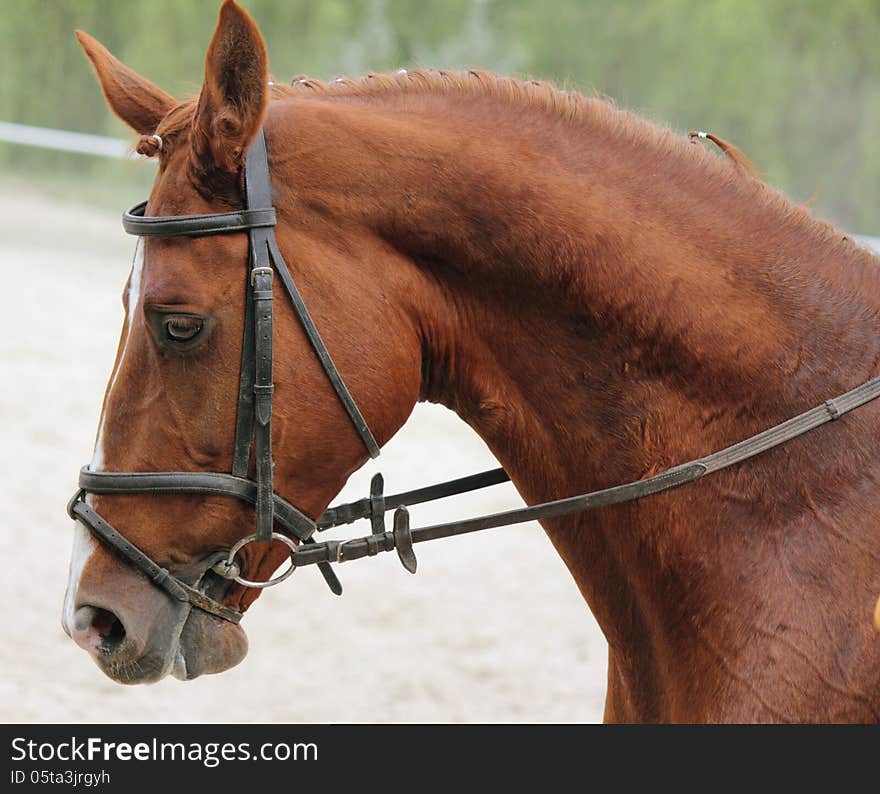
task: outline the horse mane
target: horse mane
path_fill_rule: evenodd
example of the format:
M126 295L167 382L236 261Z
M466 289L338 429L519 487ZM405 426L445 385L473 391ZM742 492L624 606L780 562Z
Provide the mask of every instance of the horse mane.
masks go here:
M427 69L402 69L391 73L371 73L359 78L337 77L328 82L305 76L294 77L289 84L270 81L270 97L280 99L298 96L363 99L421 94L460 96L493 99L523 110L537 112L560 120L576 128L586 122L603 127L618 136L654 138L658 143L662 137L669 137L671 131L649 122L635 114L618 108L612 99L597 93L587 96L577 91L560 88L552 82L533 79L522 80L477 69L458 71ZM190 128L198 97L191 97L174 108L157 128L156 132L166 141L172 141ZM705 137L710 138L738 169L740 175L758 176L760 172L738 148L709 132ZM148 157L158 154L156 143L150 136L142 136L136 144L136 151ZM703 157L705 164L717 163L717 157ZM685 140L682 136L672 133L677 142Z
M738 167L750 175L757 177L761 175L761 171L757 167L740 149L728 141L710 132L700 131L690 131L687 136L692 143L696 143L700 139L706 139L711 141Z
M561 118L575 124L601 105L611 107L612 101L596 96L589 98L578 92L561 89L551 82L531 79L521 80L481 70L456 71L427 69L401 69L396 72L384 74L370 73L360 78L338 77L327 83L305 76L294 77L289 85L275 85L280 94L304 94L370 98L368 97L425 93L448 95L465 95L498 99L519 106L526 106Z

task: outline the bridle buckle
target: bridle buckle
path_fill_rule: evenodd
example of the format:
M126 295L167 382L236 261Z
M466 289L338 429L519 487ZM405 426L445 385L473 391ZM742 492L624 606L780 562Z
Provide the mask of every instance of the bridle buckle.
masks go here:
M74 511L74 508L78 502L85 500L86 494L86 490L82 488L79 488L72 498L68 501L67 508L67 513L73 521L79 520L78 517Z
M271 279L273 275L273 269L270 267L264 266L254 267L251 271L250 278L251 286L254 286L257 276L266 275Z

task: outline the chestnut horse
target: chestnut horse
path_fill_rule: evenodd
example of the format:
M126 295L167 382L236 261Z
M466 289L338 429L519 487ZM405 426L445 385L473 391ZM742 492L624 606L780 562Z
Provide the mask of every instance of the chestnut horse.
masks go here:
M487 74L413 71L352 81L271 83L262 36L244 10L228 0L207 53L205 82L197 101L180 102L123 65L94 39L78 34L112 110L141 136L138 150L160 161L147 212L152 215L217 212L240 206L243 154L261 126L265 127L278 215L277 240L329 349L378 440L391 439L420 399L449 406L484 439L530 504L636 479L727 446L860 384L880 372L880 270L877 259L728 160L599 100ZM880 582L880 404L873 404L713 478L641 501L543 523L599 623L609 643L607 721L876 721L880 716L880 639L871 622ZM126 321L105 399L92 468L112 471L230 470L244 310L247 234L197 238L150 238L139 244L125 294ZM237 664L247 650L242 629L196 610L179 617L166 595L78 526L64 615L68 630L110 677L126 684L218 672ZM366 450L334 395L290 307L279 299L276 323L275 489L305 512L317 517L366 458ZM179 572L240 539L252 524L253 510L225 497L119 495L90 497L98 511L148 554ZM248 545L243 562L248 579L267 578L287 555L284 545ZM246 609L259 592L232 587L224 603Z

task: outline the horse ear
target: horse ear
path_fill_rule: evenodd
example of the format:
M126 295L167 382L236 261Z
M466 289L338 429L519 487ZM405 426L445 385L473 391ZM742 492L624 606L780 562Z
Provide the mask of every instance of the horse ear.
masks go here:
M174 98L155 85L126 66L117 59L101 44L95 39L82 31L77 30L75 34L79 42L92 64L108 104L114 113L131 128L142 135L153 133L159 123L177 102Z
M220 10L218 25L207 51L205 77L193 123L192 143L194 158L205 171L220 170L229 173L237 172L242 163L248 146L261 127L267 104L268 65L264 41L255 23L245 11L232 0L226 0Z

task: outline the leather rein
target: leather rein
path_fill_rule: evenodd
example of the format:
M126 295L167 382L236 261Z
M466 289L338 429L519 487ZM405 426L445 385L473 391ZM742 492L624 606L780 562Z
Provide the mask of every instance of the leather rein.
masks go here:
M416 543L536 520L554 518L639 499L673 489L742 462L838 418L880 396L880 376L788 420L719 451L640 480L563 499L492 514L412 529L407 507L507 482L510 476L501 468L394 495L384 495L382 474L372 477L369 498L331 507L315 521L274 492L271 438L273 346L273 275L277 275L328 378L371 457L379 456L378 444L328 352L284 261L275 237L276 214L272 202L267 147L262 129L248 150L245 164L246 208L231 212L177 216L146 216L146 201L123 213L124 231L135 236L189 237L248 232L249 242L244 331L240 372L232 472L105 472L82 467L78 489L68 504L68 514L174 599L236 624L243 614L206 595L201 588L207 571L247 587L263 588L285 581L297 567L317 565L333 593L342 594L342 588L331 565L395 550L405 569L415 574L417 563L413 548ZM195 494L232 497L255 506L255 531L227 549L213 553L201 562L202 574L193 582L183 581L140 550L96 512L87 501L87 494ZM282 541L289 548L290 567L277 577L261 582L244 579L236 556L246 544ZM369 517L372 534L352 539L315 542L313 534ZM392 531L385 531L385 511L394 510ZM247 477L253 451L255 479Z

